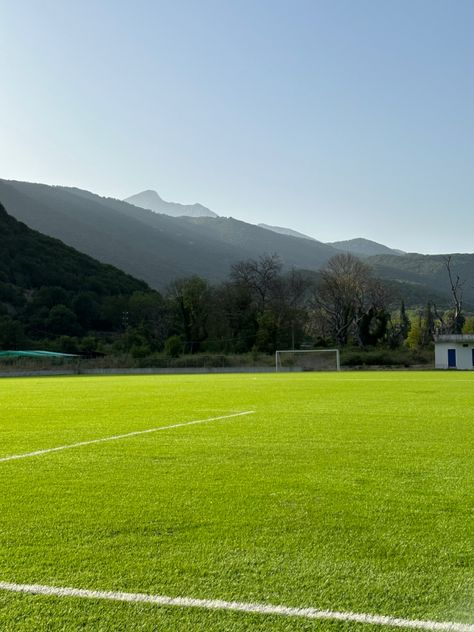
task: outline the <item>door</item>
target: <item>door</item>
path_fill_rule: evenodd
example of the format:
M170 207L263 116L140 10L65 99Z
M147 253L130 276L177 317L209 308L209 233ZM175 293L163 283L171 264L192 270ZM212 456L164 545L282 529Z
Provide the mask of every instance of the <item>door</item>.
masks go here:
M456 368L456 349L448 349L448 368Z

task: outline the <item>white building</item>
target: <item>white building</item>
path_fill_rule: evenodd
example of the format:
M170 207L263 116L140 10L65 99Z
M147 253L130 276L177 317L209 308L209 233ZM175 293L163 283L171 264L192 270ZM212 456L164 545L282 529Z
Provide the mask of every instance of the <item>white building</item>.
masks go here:
M474 334L468 334L456 335L441 335L435 336L435 367L438 369L449 369L474 370Z

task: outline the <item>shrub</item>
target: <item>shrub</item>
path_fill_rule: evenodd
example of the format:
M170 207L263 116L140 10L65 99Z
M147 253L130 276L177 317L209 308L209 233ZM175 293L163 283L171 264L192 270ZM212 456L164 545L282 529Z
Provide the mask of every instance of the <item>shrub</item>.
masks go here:
M177 358L183 353L183 342L180 336L175 335L170 337L165 341L164 350L165 353L168 357Z

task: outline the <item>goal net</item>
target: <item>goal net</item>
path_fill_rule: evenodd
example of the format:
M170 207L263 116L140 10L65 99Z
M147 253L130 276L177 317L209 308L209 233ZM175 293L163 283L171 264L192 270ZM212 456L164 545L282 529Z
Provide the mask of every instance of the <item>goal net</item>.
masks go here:
M275 365L276 371L336 371L340 370L340 358L338 349L319 349L317 350L277 350L275 354Z

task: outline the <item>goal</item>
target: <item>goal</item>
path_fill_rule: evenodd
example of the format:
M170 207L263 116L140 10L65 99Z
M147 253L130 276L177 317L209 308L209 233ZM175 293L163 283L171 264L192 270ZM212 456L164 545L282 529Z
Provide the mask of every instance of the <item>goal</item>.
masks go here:
M277 350L275 353L275 365L276 371L332 371L340 371L340 360L339 349L314 349L312 350Z

